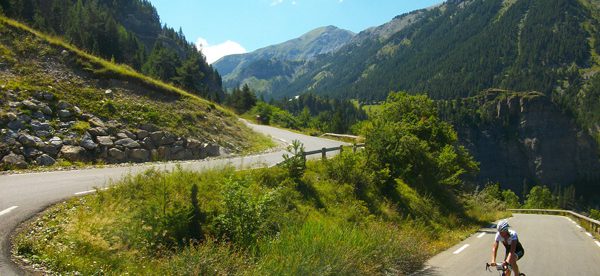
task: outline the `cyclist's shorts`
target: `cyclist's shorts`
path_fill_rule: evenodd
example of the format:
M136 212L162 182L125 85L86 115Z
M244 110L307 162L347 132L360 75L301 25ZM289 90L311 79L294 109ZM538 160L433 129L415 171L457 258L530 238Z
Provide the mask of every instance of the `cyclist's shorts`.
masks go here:
M517 260L520 260L524 255L524 249L520 249L515 252L517 256ZM507 247L506 251L506 255L507 257L509 253L509 249Z

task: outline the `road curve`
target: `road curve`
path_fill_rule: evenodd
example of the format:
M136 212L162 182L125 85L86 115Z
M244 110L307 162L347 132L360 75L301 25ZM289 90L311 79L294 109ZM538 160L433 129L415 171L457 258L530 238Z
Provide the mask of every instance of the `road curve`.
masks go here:
M518 262L521 273L528 275L600 275L600 242L591 237L587 232L567 217L548 215L516 214L508 220L511 227L516 230L525 250L525 256ZM462 275L499 275L496 271L491 272L485 271L485 263L490 261L491 255L491 248L496 232L494 228L486 228L481 230L462 242L435 256L427 262L425 269L412 275L436 275ZM504 259L504 248L501 244L497 256L497 262Z
M117 180L130 173L138 173L153 168L171 170L178 164L185 169L196 170L222 167L230 165L240 168L248 168L275 165L283 160L282 155L287 152L282 150L274 152L251 156L172 163L152 163L127 166L51 172L4 175L0 176L0 276L17 275L25 275L10 259L10 234L18 225L53 204L74 196L87 193L97 187L107 186L111 180ZM276 140L288 144L295 140L300 140L304 145L307 151L320 149L324 147L335 147L345 143L337 141L308 136L267 126L249 124L247 125L256 131L272 137Z

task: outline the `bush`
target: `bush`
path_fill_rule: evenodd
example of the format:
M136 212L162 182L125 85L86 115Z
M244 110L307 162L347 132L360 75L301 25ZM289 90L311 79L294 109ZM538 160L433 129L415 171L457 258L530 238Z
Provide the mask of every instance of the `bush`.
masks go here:
M533 209L551 209L558 208L556 200L552 194L549 188L545 186L534 186L526 197L525 203L522 208Z
M260 237L268 237L271 233L271 226L273 211L277 202L278 194L276 189L263 195L253 195L249 190L249 182L242 180L236 180L230 179L225 184L225 190L223 196L223 213L216 218L216 224L220 235L240 246L246 248L253 246Z

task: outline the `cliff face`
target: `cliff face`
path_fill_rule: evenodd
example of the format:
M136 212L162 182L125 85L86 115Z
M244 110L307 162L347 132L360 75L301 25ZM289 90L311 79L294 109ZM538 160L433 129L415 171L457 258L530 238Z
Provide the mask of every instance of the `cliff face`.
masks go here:
M480 163L480 173L477 178L477 183L498 182L504 187L511 189L518 193L522 193L524 185L530 187L537 184L563 187L574 185L579 195L600 195L600 169L598 148L594 140L584 131L580 130L570 116L563 114L555 104L547 97L537 93L513 93L494 91L489 91L474 102L479 105L480 122L457 125L457 131L462 142Z

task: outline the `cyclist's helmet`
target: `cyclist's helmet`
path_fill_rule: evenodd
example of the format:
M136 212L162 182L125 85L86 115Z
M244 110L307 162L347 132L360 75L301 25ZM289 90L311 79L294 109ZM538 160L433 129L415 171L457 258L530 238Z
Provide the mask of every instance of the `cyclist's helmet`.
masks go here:
M497 231L500 232L504 231L508 231L509 227L509 224L507 220L504 220L500 221L497 225Z

